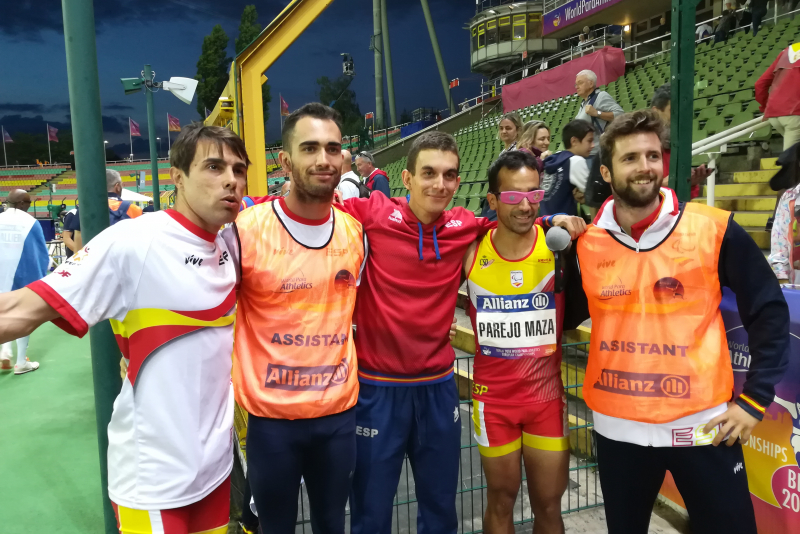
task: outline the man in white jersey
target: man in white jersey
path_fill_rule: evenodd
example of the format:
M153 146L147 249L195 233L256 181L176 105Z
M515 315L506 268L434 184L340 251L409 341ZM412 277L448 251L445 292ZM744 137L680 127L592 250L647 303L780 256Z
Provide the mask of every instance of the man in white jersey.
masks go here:
M236 218L246 181L249 162L243 142L230 130L198 124L186 127L172 148L170 173L178 190L175 209L121 222L103 231L49 276L22 289L0 295L0 343L27 335L48 319L71 334L83 336L92 325L109 318L127 365L127 373L109 424L108 489L122 534L221 534L227 532L232 446L233 398L230 378L237 276L232 247L226 239L229 229L219 229Z

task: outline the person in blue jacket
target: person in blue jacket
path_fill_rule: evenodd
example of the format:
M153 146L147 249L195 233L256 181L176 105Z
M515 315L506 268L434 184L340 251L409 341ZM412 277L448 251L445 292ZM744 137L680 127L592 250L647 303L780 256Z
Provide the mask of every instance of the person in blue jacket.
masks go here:
M587 160L590 156L595 142L594 130L591 124L583 120L575 119L566 124L562 131L562 138L565 149L549 156L544 161L544 171L541 182L541 186L545 191L545 195L540 205L539 214L543 216L558 214L577 216L577 205L572 191L577 188L581 193L585 191L590 170Z
M0 214L0 294L22 288L46 275L50 259L42 228L37 220L27 212L31 205L31 198L26 191L19 189L10 192L7 199L8 208ZM16 340L17 352L14 374L19 375L34 371L39 368L39 362L32 362L27 359L28 336ZM11 370L12 347L10 342L0 346L0 370Z

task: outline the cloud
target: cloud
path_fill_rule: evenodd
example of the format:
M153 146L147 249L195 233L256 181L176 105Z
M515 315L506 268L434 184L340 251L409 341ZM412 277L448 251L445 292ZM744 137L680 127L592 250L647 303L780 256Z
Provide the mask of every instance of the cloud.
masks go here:
M123 133L127 131L127 124L125 124L121 121L114 117L103 115L102 120L103 130L104 134L117 133Z
M122 111L133 110L134 108L133 106L117 103L113 103L115 104L110 104L103 106L104 109L110 111Z
M5 129L13 135L15 133L27 133L36 135L40 134L44 135L46 131L46 123L60 130L71 130L71 124L54 121L45 121L41 114L34 117L24 117L21 115L7 115L0 118L0 123L2 123Z
M150 22L157 20L189 20L223 24L238 23L245 5L254 4L253 0L229 0L225 2L214 0L114 0L94 3L95 20L98 33L111 29L119 30L133 23ZM43 31L63 32L62 0L44 0L26 1L12 0L3 4L0 20L0 33L30 41L41 41ZM263 0L258 4L259 20L265 26L286 7L286 0ZM419 10L419 0L390 0L387 5L390 17L407 17L411 9ZM353 13L347 0L341 0L326 11L336 13L336 18L342 21L351 20ZM439 14L443 6L451 7L454 0L430 0L431 10ZM363 0L364 5L360 10L364 13L371 14L369 0ZM420 19L420 28L424 29L424 22Z
M43 113L45 110L45 106L41 104L25 103L0 103L0 112L30 113Z

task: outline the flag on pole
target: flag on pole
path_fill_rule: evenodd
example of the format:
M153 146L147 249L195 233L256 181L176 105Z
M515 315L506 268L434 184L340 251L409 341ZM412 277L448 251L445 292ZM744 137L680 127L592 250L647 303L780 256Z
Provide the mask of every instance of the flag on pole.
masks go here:
M13 143L13 141L10 135L7 131L3 130L3 142L6 143Z
M57 134L58 130L58 129L55 128L48 125L47 127L48 131L48 141L57 142L58 142Z
M130 137L131 136L141 136L140 131L139 125L136 122L129 118Z
M450 89L454 88L459 86L459 78L457 78L452 80L451 80L449 85Z
M168 114L168 131L179 132L181 131L181 127L180 124L179 119Z
M374 117L374 113L372 112L367 112L365 116L365 120L369 119L373 119Z
M290 115L288 103L282 98L282 95L279 95L280 99L281 116L288 116Z

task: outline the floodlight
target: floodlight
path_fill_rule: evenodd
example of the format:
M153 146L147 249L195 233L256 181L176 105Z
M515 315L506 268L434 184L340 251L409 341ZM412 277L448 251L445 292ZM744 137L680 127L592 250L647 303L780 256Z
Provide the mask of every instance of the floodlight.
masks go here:
M162 82L162 88L174 94L178 99L187 104L190 104L192 100L198 84L198 80L190 78L176 77L172 77L169 81Z
M133 94L141 91L143 86L143 80L140 78L122 78L121 81L123 85L124 91L126 95Z

